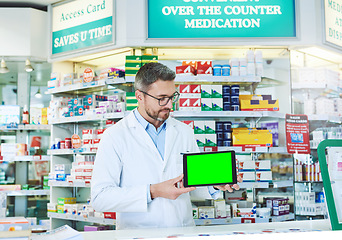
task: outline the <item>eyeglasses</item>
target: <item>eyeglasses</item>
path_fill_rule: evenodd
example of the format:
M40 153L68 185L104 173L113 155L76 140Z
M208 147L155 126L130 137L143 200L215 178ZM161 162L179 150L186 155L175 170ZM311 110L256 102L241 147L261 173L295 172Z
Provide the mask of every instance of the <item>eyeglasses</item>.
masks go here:
M180 94L177 92L175 92L172 96L168 97L157 98L143 91L139 90L141 92L157 100L158 100L158 102L160 106L164 106L167 105L170 100L171 100L173 104L174 102L178 101L179 97Z

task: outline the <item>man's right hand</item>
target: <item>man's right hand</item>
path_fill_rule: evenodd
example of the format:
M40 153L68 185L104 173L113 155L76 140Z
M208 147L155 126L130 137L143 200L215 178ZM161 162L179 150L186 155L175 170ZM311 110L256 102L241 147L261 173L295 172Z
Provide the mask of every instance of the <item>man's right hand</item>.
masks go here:
M153 199L159 197L161 197L173 200L177 199L180 195L194 190L196 189L195 187L191 187L185 188L183 185L183 174L177 177L157 184L152 184L150 187L151 198ZM178 188L178 184L179 182L179 186Z

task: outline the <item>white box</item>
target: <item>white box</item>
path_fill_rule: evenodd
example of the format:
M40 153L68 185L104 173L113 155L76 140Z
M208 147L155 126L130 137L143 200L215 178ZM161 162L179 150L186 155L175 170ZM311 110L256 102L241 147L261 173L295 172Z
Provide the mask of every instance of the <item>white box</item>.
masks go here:
M260 161L255 161L255 169L258 170L271 170L271 160L264 160Z
M251 171L252 172L239 172L239 176L242 178L243 182L248 182L255 181L255 172Z
M202 207L198 207L199 215L199 219L211 219L215 218L215 208L212 206L200 206Z
M214 200L215 214L215 218L225 218L227 217L226 208L225 200L223 199L216 199L218 200Z
M256 171L256 181L272 181L272 172L270 171Z
M239 171L246 171L246 170L248 171L255 170L256 166L255 167L255 162L251 160L246 160L248 161L241 160L243 161L238 161L238 167Z

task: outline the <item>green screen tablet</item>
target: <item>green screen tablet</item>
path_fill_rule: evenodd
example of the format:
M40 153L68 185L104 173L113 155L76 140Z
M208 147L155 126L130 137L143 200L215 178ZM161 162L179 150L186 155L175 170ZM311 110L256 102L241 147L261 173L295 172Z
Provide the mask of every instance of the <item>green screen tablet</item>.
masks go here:
M201 186L221 185L228 184L233 184L237 183L236 164L235 151L222 151L220 152L214 152L192 153L183 154L183 166L184 180L183 178L184 187Z

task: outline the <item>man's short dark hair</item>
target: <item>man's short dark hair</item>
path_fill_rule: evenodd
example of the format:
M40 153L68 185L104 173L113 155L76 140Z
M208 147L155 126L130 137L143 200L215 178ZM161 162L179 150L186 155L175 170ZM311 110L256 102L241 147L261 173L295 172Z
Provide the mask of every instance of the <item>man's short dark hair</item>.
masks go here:
M149 88L151 84L152 84L158 80L166 81L170 81L174 80L176 76L174 70L173 72L170 68L160 63L151 62L153 63L148 63L142 66L139 70L135 78L135 82L134 84L135 90L149 91L148 90Z

